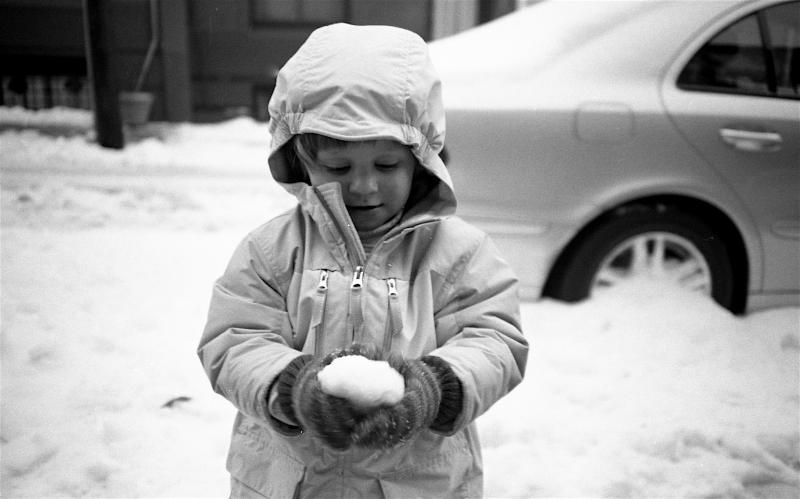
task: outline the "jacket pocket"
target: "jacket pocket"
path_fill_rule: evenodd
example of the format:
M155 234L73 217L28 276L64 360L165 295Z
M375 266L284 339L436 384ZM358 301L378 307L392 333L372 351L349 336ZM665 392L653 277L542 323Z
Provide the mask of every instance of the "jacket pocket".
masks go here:
M268 432L259 425L245 419L236 428L233 434L226 466L233 479L232 484L231 497L239 497L233 494L237 493L245 497L290 498L298 496L305 472L303 463L289 455L282 449L280 444L272 441ZM245 486L236 491L237 481Z
M387 499L428 498L477 498L482 496L482 473L478 462L480 458L474 455L462 431L451 437L437 437L442 439L442 444L438 452L428 453L414 453L417 457L411 465L405 466L393 472L381 473L379 480L383 494Z

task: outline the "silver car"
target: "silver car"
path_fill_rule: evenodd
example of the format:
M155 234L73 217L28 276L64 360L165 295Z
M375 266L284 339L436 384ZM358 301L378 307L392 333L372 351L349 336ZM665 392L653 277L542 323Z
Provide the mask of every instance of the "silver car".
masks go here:
M448 123L446 147L463 217L488 231L521 277L524 299L545 296L576 301L642 275L668 279L712 296L718 303L737 313L769 306L800 304L800 1L770 0L736 1L582 1L546 0L474 29L431 43L432 56L442 76Z

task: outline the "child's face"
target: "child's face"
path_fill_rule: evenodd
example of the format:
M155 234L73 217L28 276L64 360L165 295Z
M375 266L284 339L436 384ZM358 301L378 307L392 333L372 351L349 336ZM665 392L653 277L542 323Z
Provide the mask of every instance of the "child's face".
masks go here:
M330 182L340 183L345 204L356 229L360 231L367 231L378 227L402 210L410 194L414 172L417 162L408 147L391 140L379 140L364 142L354 142L345 147L320 148L316 157L316 164L308 165L308 171L311 184L315 186Z

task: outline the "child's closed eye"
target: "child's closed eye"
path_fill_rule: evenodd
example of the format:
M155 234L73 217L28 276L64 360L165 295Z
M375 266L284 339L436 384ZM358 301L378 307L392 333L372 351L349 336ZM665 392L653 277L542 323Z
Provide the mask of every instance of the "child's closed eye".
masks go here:
M351 166L344 164L346 165L334 164L321 164L322 167L326 172L336 174L343 174L348 172Z

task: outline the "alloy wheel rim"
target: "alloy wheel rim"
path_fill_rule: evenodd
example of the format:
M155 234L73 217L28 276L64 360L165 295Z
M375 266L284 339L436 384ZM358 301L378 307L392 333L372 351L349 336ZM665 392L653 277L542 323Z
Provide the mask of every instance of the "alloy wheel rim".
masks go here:
M602 262L592 281L591 294L595 295L624 282L629 282L637 279L664 280L685 289L695 291L710 296L712 291L712 275L707 261L696 245L687 239L674 233L661 231L653 231L635 235L616 245Z

